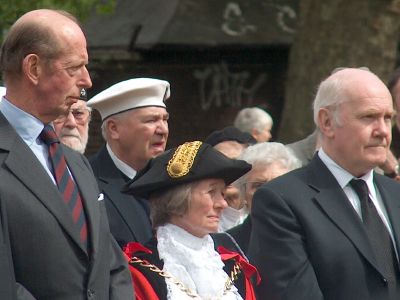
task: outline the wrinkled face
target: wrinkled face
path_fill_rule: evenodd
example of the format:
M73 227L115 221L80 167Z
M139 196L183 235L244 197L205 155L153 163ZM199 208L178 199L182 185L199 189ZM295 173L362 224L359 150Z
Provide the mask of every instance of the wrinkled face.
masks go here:
M257 141L258 143L265 142L269 141L272 137L271 131L272 127L271 123L270 125L269 123L264 129L260 131L254 129L252 134L253 136Z
M56 133L62 143L79 152L83 154L85 150L88 140L88 136L90 116L90 112L86 105L86 102L82 100L78 100L78 102L72 105L68 115L63 115L59 117L53 122Z
M362 176L370 170L384 163L386 160L387 151L391 141L391 121L393 114L392 100L388 91L383 87L374 85L371 83L363 89L360 89L350 95L349 99L341 104L337 109L337 123L331 110L326 110L325 130L323 141L323 147L332 158L342 167L355 176Z
M192 189L188 211L182 216L173 216L171 219L171 223L181 227L193 235L199 237L203 237L207 234L217 232L222 210L228 206L223 196L225 188L225 182L221 179L205 179L199 181Z
M241 198L240 192L238 188L232 185L228 185L224 193L224 197L229 206L238 210L242 208L244 205L244 199Z
M40 60L41 68L42 71L37 82L37 101L36 106L38 110L38 114L43 122L48 122L52 121L59 116L67 113L72 104L77 103L82 88L90 88L92 84L86 65L88 64L88 56L86 48L86 40L81 30L77 26L71 25L71 27L61 28L58 34L59 43L65 46L62 54L57 58L48 62Z
M249 211L251 211L252 199L255 192L261 185L271 180L288 172L286 168L282 166L282 164L278 162L273 163L265 166L255 166L246 174L245 191L245 198Z
M119 119L116 119L117 135L116 137L122 154L126 159L130 165L139 166L139 168L134 168L137 170L145 166L148 161L149 160L165 151L169 131L168 128L168 123L169 115L165 108L161 107L146 107L135 109L125 112L123 118Z

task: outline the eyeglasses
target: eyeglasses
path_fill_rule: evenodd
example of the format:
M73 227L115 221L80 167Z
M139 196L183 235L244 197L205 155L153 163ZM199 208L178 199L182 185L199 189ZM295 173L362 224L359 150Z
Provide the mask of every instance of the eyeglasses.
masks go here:
M69 114L59 116L55 121L54 119L54 123L64 123L67 119L70 113L72 114L75 120L75 122L80 124L84 124L89 121L88 120L91 114L90 110L87 108L80 108L76 109L70 109L68 113Z
M268 181L255 181L251 182L246 182L245 185L245 189L248 190L256 190L261 187L261 186L267 182Z

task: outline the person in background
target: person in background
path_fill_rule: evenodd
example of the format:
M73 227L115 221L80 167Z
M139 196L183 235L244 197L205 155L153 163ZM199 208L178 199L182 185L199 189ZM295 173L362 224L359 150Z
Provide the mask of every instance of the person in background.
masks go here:
M88 58L85 37L76 19L67 12L45 9L39 9L24 14L10 28L3 42L0 53L0 70L7 90L0 103L0 174L0 192L2 205L7 215L7 221L2 224L8 233L15 279L37 299L85 300L90 299L133 299L134 295L127 263L121 250L111 235L106 213L98 187L89 164L84 156L59 143L51 123L61 115L69 113L70 107L79 99L81 90L92 85L87 68Z
M82 100L78 100L77 102L72 105L68 114L69 115L63 115L59 117L53 121L55 131L61 142L71 148L77 151L82 154L84 154L88 141L89 133L89 125L91 118L91 108L86 106L86 101Z
M381 166L380 166L383 171L385 175L400 181L399 165L400 151L400 82L400 68L396 68L390 76L387 86L392 96L393 100L394 108L396 112L392 129L392 142L388 154L386 162Z
M272 130L273 122L272 117L265 111L259 108L255 107L247 107L239 111L234 121L234 126L240 130L246 132L250 134L259 142L265 142L269 141L272 137L271 130Z
M289 148L293 151L297 158L301 161L302 165L303 166L307 165L312 159L315 154L320 147L320 134L319 132L316 128L312 133L305 138L286 145Z
M257 189L267 182L290 171L300 167L301 163L289 148L280 143L270 142L264 142L247 147L238 158L252 165L252 169L237 180L232 184L239 189L241 198L245 199L247 211L251 211L253 195ZM227 231L238 243L241 249L247 254L248 244L250 239L251 229L251 218L249 215L242 223L232 228Z
M387 86L392 95L395 111L396 109L395 121L392 128L392 141L390 149L395 157L398 158L400 157L400 68L396 68L392 73L389 79Z
M249 133L241 131L235 127L229 126L211 133L205 140L205 142L211 145L217 150L230 158L236 159L249 145L253 145L257 142ZM248 213L245 203L244 198L240 196L239 189L232 185L228 185L224 194L224 197L228 204L227 208L223 210L219 224L219 232L225 231L243 222Z
M151 238L152 232L149 214L148 202L144 199L140 199L120 192L122 186L136 175L136 172L142 169L150 159L164 152L169 132L168 127L169 115L164 102L170 97L170 86L167 81L150 78L135 78L117 83L101 92L88 101L87 105L99 111L102 119L102 134L107 144L89 159L103 194L109 219L111 232L121 247L132 241L145 242Z
M385 162L391 139L391 121L394 113L391 95L384 83L373 73L366 69L346 68L334 72L320 84L314 102L314 121L321 135L321 147L308 165L283 175L263 185L254 194L251 214L252 218L252 228L248 254L250 259L260 270L264 279L256 291L260 299L314 300L359 299L374 299L385 300L400 299L400 283L398 258L400 237L400 211L398 207L399 184L392 179L374 172L374 168Z
M227 204L223 197L225 186L250 170L251 166L243 161L228 158L205 143L196 141L185 143L158 156L150 161L146 168L139 172L135 178L125 186L124 191L139 197L145 197L150 203L151 218L155 231L155 237L145 245L129 243L125 251L130 258L130 266L133 280L138 299L148 300L159 299L255 299L250 276L257 271L238 252L226 249L235 246L232 241L226 245L217 245L210 234L217 232L220 214Z

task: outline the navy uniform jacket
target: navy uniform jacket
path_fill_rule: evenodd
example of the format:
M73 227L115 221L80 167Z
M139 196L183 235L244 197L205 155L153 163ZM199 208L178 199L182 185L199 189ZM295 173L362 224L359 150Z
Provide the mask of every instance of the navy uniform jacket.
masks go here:
M265 300L279 299L308 300L322 299L327 300L351 300L355 299L372 300L389 300L386 280L378 266L361 220L333 175L316 154L310 164L303 168L292 171L269 182L258 189L253 197L252 218L252 229L248 255L251 261L262 274L262 281L258 289L259 298ZM375 173L374 182L382 198L392 227L397 253L400 253L400 184L392 179Z
M123 247L129 242L135 242L146 243L152 236L152 229L149 216L148 204L146 200L140 199L139 200L132 196L121 192L122 187L125 185L128 179L115 165L108 153L107 149L105 146L89 160L91 164L100 189L103 194L109 220L111 232L120 246Z

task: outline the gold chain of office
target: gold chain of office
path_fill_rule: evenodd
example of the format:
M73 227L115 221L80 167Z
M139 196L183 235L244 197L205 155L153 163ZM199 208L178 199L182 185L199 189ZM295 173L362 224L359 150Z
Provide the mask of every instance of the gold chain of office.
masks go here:
M160 276L169 279L173 283L178 286L178 288L192 298L197 298L202 299L198 294L187 287L178 279L168 272L160 269L156 266L152 264L145 260L142 260L136 257L132 257L129 263L136 264L141 266L149 269L149 270L154 272ZM224 285L224 289L221 297L225 295L231 288L233 284L238 278L241 272L239 264L236 262L230 275Z

